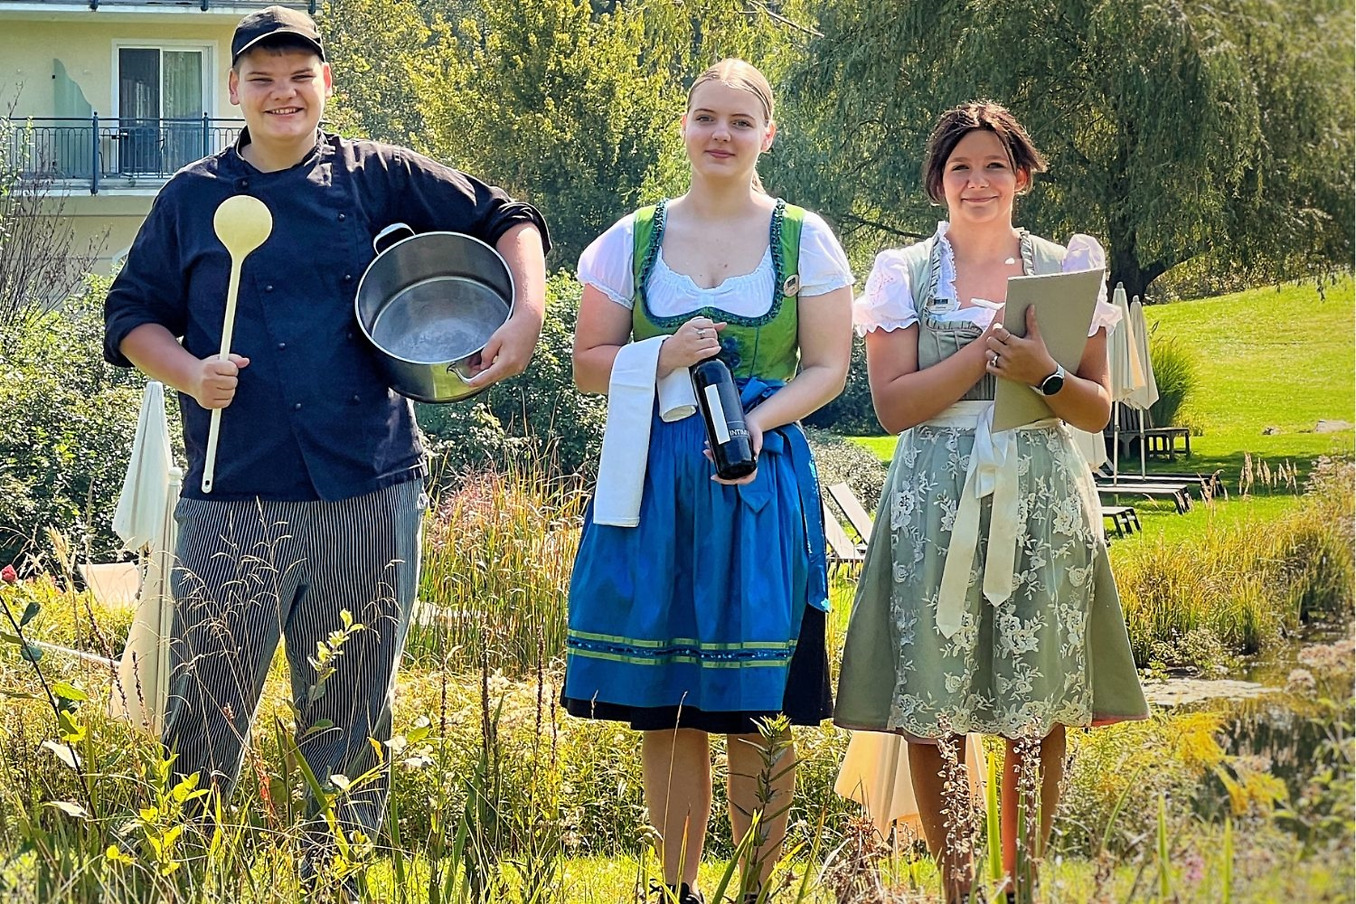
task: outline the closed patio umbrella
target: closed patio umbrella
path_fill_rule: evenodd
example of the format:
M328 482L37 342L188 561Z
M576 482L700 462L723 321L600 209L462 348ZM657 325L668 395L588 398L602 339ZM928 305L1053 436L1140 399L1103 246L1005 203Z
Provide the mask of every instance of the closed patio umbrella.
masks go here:
M1129 320L1133 335L1138 360L1141 366L1141 381L1129 398L1128 403L1142 410L1146 410L1159 400L1159 393L1153 371L1149 348L1149 334L1142 304L1137 295L1129 305Z
M1123 284L1118 283L1113 294L1113 303L1121 313L1121 318L1112 330L1108 338L1108 349L1111 384L1111 397L1113 404L1113 447L1112 451L1113 479L1119 475L1119 440L1121 403L1129 401L1144 383L1144 373L1133 331L1128 301Z
M1142 369L1143 382L1131 394L1125 402L1138 410L1138 418L1140 439L1141 475L1147 472L1147 455L1144 437L1147 410L1159 399L1159 393L1154 375L1149 348L1149 333L1141 302L1136 295L1129 307L1129 320L1134 340L1134 344Z
M144 392L131 456L113 521L114 530L123 540L125 549L144 553L145 571L134 618L121 659L110 703L110 712L138 724L159 735L162 725L169 680L169 645L173 614L171 581L177 532L173 515L183 475L173 463L166 417L163 384L149 381Z

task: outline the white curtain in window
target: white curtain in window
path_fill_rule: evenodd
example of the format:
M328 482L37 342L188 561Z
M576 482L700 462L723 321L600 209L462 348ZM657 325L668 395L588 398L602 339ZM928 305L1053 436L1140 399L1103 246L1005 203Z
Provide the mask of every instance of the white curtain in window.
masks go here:
M204 103L202 71L203 67L202 52L197 50L165 50L162 57L164 90L162 116L167 119L194 118L201 117L204 111Z

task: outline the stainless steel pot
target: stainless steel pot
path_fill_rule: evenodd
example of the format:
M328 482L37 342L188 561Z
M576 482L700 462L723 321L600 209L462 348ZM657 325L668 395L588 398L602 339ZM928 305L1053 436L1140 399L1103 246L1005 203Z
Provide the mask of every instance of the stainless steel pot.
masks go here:
M373 242L378 254L363 274L355 300L356 317L363 333L374 347L392 390L421 402L449 402L468 398L481 390L469 385L470 367L493 333L511 316L515 292L512 275L504 259L489 245L473 237L451 231L416 234L406 224L396 224L382 231Z

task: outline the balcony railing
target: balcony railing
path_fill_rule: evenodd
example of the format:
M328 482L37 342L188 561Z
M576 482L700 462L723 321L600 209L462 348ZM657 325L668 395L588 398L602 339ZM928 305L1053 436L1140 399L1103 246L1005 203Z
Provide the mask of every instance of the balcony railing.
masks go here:
M215 7L225 7L229 10L254 7L261 8L275 4L298 9L304 8L313 16L316 12L319 0L303 0L303 2L287 2L277 3L277 0L36 0L36 2L44 4L86 7L91 10L134 6L147 7L196 7L205 12ZM17 0L0 0L0 9L7 2L17 2ZM22 0L27 3L35 2L35 0Z
M87 119L36 118L8 120L2 124L7 165L25 178L88 183L90 194L97 194L102 185L126 185L144 181L162 181L186 164L227 147L238 138L244 120L215 118L161 119L101 118L96 114Z

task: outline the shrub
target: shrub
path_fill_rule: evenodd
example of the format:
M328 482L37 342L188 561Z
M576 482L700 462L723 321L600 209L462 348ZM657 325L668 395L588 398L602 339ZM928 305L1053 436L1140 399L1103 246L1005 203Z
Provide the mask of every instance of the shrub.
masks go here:
M578 283L563 273L548 280L547 307L541 338L528 369L517 377L496 384L472 400L462 403L416 406L418 419L435 462L434 471L442 484L455 483L460 475L526 458L550 463L554 475L593 474L606 418L606 400L602 396L581 394L574 386L571 354L581 292Z
M1116 549L1116 570L1136 662L1142 666L1154 660L1207 667L1220 659L1216 639L1230 654L1258 652L1318 613L1349 613L1356 579L1352 548L1356 502L1352 494L1353 464L1325 461L1316 466L1307 491L1297 510L1262 524L1251 518L1232 525L1209 521L1199 533L1179 541L1157 540Z
M824 430L806 428L818 470L820 483L825 486L840 482L846 482L866 509L873 514L878 505L887 471L886 467L872 452L849 440Z
M104 364L101 357L103 327L102 302L108 284L92 280L90 290L55 309L35 316L22 328L0 333L0 526L0 563L49 551L45 531L50 527L71 538L90 555L104 555L121 546L110 527L135 431L144 379L136 373Z
M1193 353L1175 337L1161 336L1154 332L1150 344L1150 357L1160 397L1149 410L1152 423L1158 426L1168 426L1174 424L1181 408L1193 392L1198 382L1196 363Z
M1069 732L1072 759L1055 824L1054 849L1063 853L1094 857L1102 850L1118 855L1127 854L1153 836L1159 798L1164 797L1172 802L1167 809L1171 820L1169 835L1174 837L1192 816L1191 804L1207 778L1227 758L1217 739L1221 726L1221 718L1212 712L1159 715L1146 721L1123 723L1087 733Z
M803 419L806 425L847 435L880 435L881 427L875 413L869 386L864 342L861 337L854 336L850 363L845 388L839 396L820 409Z
M437 501L426 524L420 598L427 608L411 632L407 654L416 662L447 666L459 671L476 671L486 657L496 667L516 675L540 668L563 651L569 581L578 540L584 497L579 481L550 479L550 467L535 457L522 465L511 463L502 470L486 469L464 476Z

